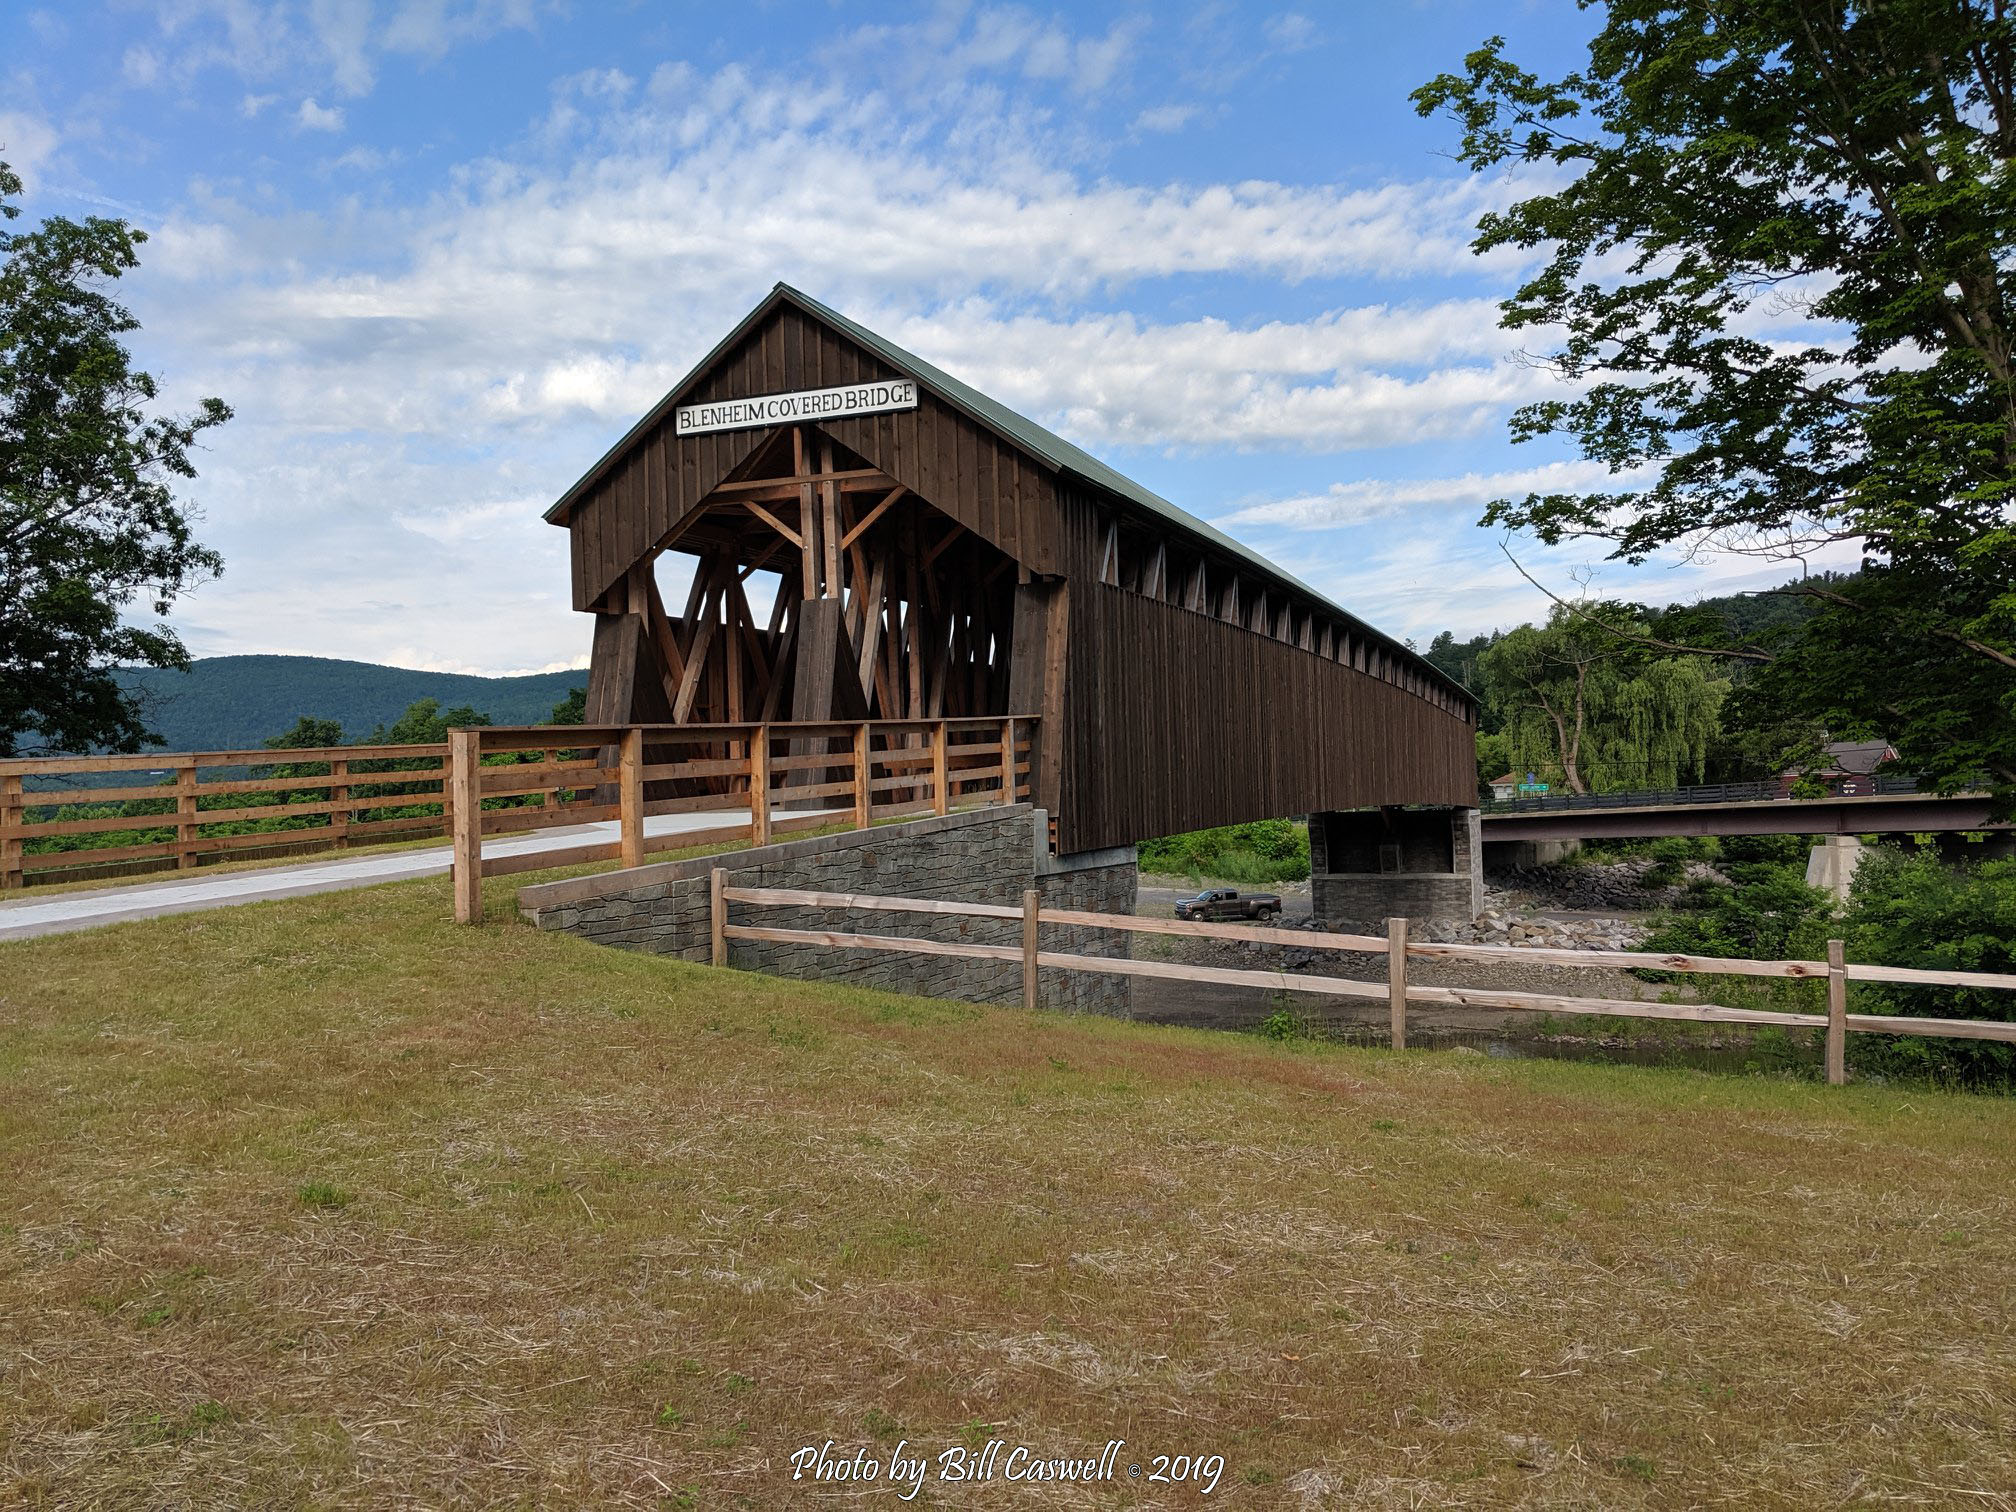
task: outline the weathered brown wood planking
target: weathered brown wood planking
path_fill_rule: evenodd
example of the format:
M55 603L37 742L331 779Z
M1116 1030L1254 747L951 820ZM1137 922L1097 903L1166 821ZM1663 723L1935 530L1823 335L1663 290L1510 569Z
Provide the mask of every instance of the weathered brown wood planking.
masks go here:
M747 333L689 390L679 392L620 444L605 470L575 492L569 513L574 541L574 601L577 609L593 608L637 559L655 548L681 516L752 455L769 433L760 429L674 436L676 405L900 377L876 356L839 337L792 304L783 301ZM1055 571L1054 491L1042 476L989 431L926 390L917 410L831 421L822 430L966 527L1002 544L1040 571ZM656 452L664 456L665 504L656 504L655 486L646 486L633 459ZM994 480L1004 472L1016 482L1005 496Z
M1397 686L1217 619L1122 589L1081 580L1073 583L1059 824L1065 850L1093 849L1196 828L1307 812L1395 803L1474 804L1475 762L1471 725Z

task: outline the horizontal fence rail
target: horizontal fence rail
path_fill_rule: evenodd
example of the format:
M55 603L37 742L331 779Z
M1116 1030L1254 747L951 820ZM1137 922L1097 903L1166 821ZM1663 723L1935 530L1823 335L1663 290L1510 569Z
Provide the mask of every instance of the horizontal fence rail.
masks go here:
M462 729L449 733L448 798L453 814L455 918L463 924L481 921L483 877L611 860L632 869L659 851L746 841L761 846L779 834L844 825L862 829L884 819L1027 800L1038 720L1034 715L905 721L737 723ZM615 820L617 837L501 855L483 854L487 834ZM650 833L646 821L654 816L719 815L721 823ZM499 814L490 807L500 799L522 800L530 794L552 802L549 812Z
M437 743L0 760L0 888L13 889L39 882L83 880L154 870L192 870L207 861L259 858L442 835L449 829L448 744Z
M1482 812L1516 814L1549 811L1678 806L1766 801L1793 803L1857 797L1915 795L1921 791L1916 776L1857 776L1829 780L1827 791L1808 798L1793 796L1789 783L1776 780L1707 785L1669 789L1587 794L1551 794L1507 799L1493 798L1481 804Z
M728 941L739 940L853 950L890 951L1022 963L1024 1006L1037 1007L1037 970L1044 968L1229 985L1388 1001L1392 1048L1405 1049L1407 1003L1825 1030L1825 1064L1829 1083L1845 1083L1845 1036L1853 1031L2016 1042L2016 1023L1988 1020L1849 1014L1846 989L1851 981L2016 990L2016 975L1848 964L1842 941L1829 941L1826 961L1772 961L1644 952L1567 950L1410 941L1406 918L1389 919L1387 936L1174 920L1042 907L1035 891L1025 892L1022 906L731 886L725 868L711 872L711 955L715 966L728 964ZM1817 980L1826 984L1826 1012L1802 1013L1412 984L1406 966L1413 959L1635 968L1674 972ZM1192 965L1046 951L1038 945L1043 924L1275 944L1386 956L1388 974L1383 982L1314 974ZM729 906L736 905L911 913L1021 922L1020 946L840 931L774 928L730 921Z

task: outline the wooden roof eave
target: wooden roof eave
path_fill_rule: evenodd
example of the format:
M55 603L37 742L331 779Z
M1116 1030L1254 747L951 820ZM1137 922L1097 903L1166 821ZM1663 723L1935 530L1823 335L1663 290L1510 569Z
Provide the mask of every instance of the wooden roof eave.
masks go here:
M607 476L618 461L672 413L690 389L762 320L786 299L787 290L780 283L679 381L665 396L604 453L602 457L544 513L543 518L552 525L567 526L575 505Z

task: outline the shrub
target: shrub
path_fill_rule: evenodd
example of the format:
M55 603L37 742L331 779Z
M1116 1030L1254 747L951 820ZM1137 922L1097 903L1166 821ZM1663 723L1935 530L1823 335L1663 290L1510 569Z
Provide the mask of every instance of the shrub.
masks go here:
M1262 820L1145 841L1139 848L1140 868L1147 872L1213 878L1248 884L1305 880L1311 872L1307 831L1303 822L1292 820Z
M1842 932L1851 960L1932 970L2016 973L2016 861L2000 860L1950 865L1929 850L1911 855L1886 846L1870 849L1859 869ZM2016 1086L2016 1046L1997 1042L1857 1034L1849 1038L1850 1059L1859 1073L1883 1075L1921 1075L1974 1088ZM2016 1021L2016 993L1982 989L1861 984L1852 989L1851 1012Z

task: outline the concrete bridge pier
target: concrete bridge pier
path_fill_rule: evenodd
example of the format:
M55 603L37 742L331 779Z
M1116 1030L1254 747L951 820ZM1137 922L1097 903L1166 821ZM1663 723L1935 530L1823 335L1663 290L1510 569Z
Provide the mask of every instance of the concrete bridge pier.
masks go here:
M1488 870L1528 870L1557 863L1579 852L1583 848L1581 839L1484 841L1484 855Z
M1848 835L1822 836L1810 851L1805 878L1807 885L1829 892L1839 904L1847 905L1855 875L1863 859L1865 848L1859 837Z
M1309 815L1312 873L1312 912L1320 921L1375 927L1388 917L1403 916L1415 921L1470 921L1483 909L1482 852L1479 811L1473 807L1387 807L1377 809L1317 812Z

